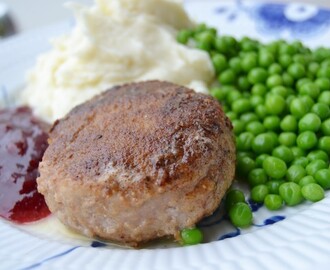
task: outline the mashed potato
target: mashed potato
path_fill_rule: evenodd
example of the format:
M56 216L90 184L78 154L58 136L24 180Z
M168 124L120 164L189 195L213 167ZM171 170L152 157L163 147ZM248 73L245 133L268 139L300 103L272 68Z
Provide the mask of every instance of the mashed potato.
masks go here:
M178 30L194 25L185 12L180 2L175 0L96 0L94 6L88 7L72 3L68 4L74 11L77 21L76 25L70 34L58 38L53 41L53 50L39 57L35 68L29 73L27 86L21 97L22 102L32 107L37 115L48 121L52 121L65 115L70 109L112 86L128 82L155 79L165 80L191 87L198 91L206 91L206 84L212 80L214 73L212 65L207 54L199 50L188 48L177 43L175 37Z

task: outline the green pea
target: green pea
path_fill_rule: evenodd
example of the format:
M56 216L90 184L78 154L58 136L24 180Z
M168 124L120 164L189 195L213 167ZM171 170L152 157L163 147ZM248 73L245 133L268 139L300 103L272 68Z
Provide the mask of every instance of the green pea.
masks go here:
M296 142L297 135L295 133L291 132L283 132L279 134L278 140L281 145L289 147L294 146ZM293 155L291 150L290 150L292 155Z
M288 68L292 62L292 57L290 55L284 54L282 55L280 55L278 59L278 61L281 65L284 68Z
M299 180L299 185L302 187L308 184L312 183L316 183L316 182L313 176L309 175L308 175L304 177Z
M257 115L256 114L251 112L247 112L247 113L242 114L240 118L240 120L241 120L246 124L247 124L253 121L257 121L259 119Z
M267 135L268 133L271 137L273 141L273 145L274 147L278 146L278 137L277 133L276 133L272 131L267 131L269 132L266 132Z
M313 113L308 113L299 120L298 126L300 131L311 131L316 132L320 129L321 125L321 120L318 115L317 115Z
M287 105L290 105L292 100L295 98L294 93L295 95L295 90L292 89L294 88L291 88L287 87L288 96L286 98Z
M315 80L315 84L318 86L321 91L329 90L330 88L330 79L326 78L319 78Z
M227 45L232 48L236 48L238 43L236 39L234 37L226 35L223 35L222 37Z
M249 151L238 151L236 155L237 159L238 160L244 157L248 157L252 159L253 161L255 158L255 154L253 152Z
M250 90L251 86L251 85L247 77L245 76L240 76L237 81L237 82L239 89L243 90L241 91L246 91Z
M229 211L229 216L231 221L234 226L239 227L247 227L250 225L251 225L253 217L252 212L250 208L247 204L242 202L238 202L231 207Z
M292 42L291 45L292 46L294 47L296 51L303 52L301 51L305 48L301 41L297 40L296 40Z
M276 74L269 76L267 79L266 84L269 89L270 89L276 86L282 85L283 83L282 77L278 74Z
M315 151L311 151L307 156L308 160L311 161L318 160L322 160L327 163L329 162L329 158L328 154L324 151L320 150L313 150Z
M268 73L271 75L277 74L281 74L283 69L282 69L281 65L280 65L277 63L272 63L268 68Z
M275 60L273 54L269 52L264 50L265 51L260 52L259 55L259 64L261 67L265 67L266 68L272 65L273 64Z
M294 79L289 73L285 72L282 75L283 85L285 86L292 87L294 84Z
M203 240L203 233L197 228L186 228L182 230L181 229L180 236L181 234L181 239L184 245L193 245L201 243Z
M281 145L281 146L276 147L272 152L272 156L276 157L282 160L287 163L291 162L294 158L291 149L289 147Z
M218 78L220 83L224 85L229 85L234 83L236 79L236 76L233 70L229 69L226 70L222 72L221 73Z
M265 85L260 83L256 83L258 84L253 85L251 89L251 93L252 95L263 96L266 94L267 90L267 89Z
M325 152L329 155L330 155L330 136L324 136L320 138L318 142L318 147L319 149L324 151Z
M211 50L212 46L212 44L210 42L206 41L197 41L197 43L196 47L201 50L203 50L207 52Z
M319 96L320 92L320 90L317 84L313 83L314 82L310 82L302 85L299 89L299 94L302 95L307 95L314 99L315 99Z
M229 93L223 90L224 89L217 87L213 87L215 88L210 89L210 94L219 101L222 101L226 99L226 95Z
M323 91L318 97L318 102L321 103L328 104L326 105L330 106L330 91Z
M232 103L232 110L237 113L239 114L250 111L251 109L251 105L249 99L243 98L237 100Z
M317 74L317 77L320 78L329 78L330 76L330 68L328 67L322 67L318 70Z
M227 104L231 104L236 100L242 98L242 95L239 91L235 89L236 90L233 90L229 91L227 95L226 100L229 103ZM223 87L225 87L224 85ZM226 87L228 87L227 85Z
M256 167L255 161L251 158L247 156L240 158L238 158L237 163L237 168L236 168L238 175L244 176L248 175L248 173Z
M270 194L279 194L279 189L280 185L284 183L284 181L282 180L270 180L272 181L268 181L266 184L268 188Z
M289 132L295 132L297 130L298 124L296 118L292 115L286 115L283 119L280 124L281 129L284 131Z
M324 103L317 103L313 105L311 109L311 112L316 114L317 115L318 115L321 120L325 120L325 119L329 118L330 114L330 109L328 105Z
M295 63L299 63L305 66L307 61L307 60L305 56L306 55L300 54L296 54L293 56L293 60Z
M264 159L270 155L267 154L262 154L258 156L257 156L256 160L255 160L257 168L258 167L263 167L263 161L266 160Z
M265 184L267 181L267 175L263 168L257 168L250 171L248 177L248 181L251 187L256 186L261 184Z
M312 176L318 171L322 169L324 169L328 168L329 164L327 163L323 160L312 160L306 167L306 171L308 175L312 175Z
M289 206L293 206L298 204L302 202L303 198L301 191L301 189L299 185L293 182L289 182L287 183L283 183L279 188L279 193L282 198L287 205Z
M276 194L267 194L265 197L264 201L264 205L270 210L277 210L281 208L283 204L283 200L282 197Z
M247 52L256 51L258 47L258 43L256 41L250 40L242 40L241 42L241 46L242 50Z
M330 63L329 59L326 59L322 61L321 66L322 67L330 67Z
M312 73L312 74L316 75L317 72L320 66L317 62L312 62L308 64L308 72Z
M324 120L321 125L321 130L324 136L330 136L330 118L325 120Z
M274 146L274 141L271 135L266 133L262 133L262 134L257 135L254 139L252 143L252 148L255 153L260 154L265 153L269 153L273 150Z
M266 70L262 68L258 67L254 67L256 68L251 69L248 74L248 79L251 84L262 83L266 81L268 75Z
M263 133L265 131L265 127L258 121L251 121L253 122L249 122L246 126L246 131L250 132L255 135L257 135Z
M292 55L297 52L296 51L296 50L294 46L290 44L285 43L281 43L283 44L280 44L279 49L279 54L285 54Z
M299 90L300 87L306 83L312 82L313 81L309 78L302 78L298 80L297 80L296 84L296 88Z
M280 119L278 116L267 116L266 118L265 116L263 123L264 127L268 130L275 131L273 130L277 130L279 129L281 120Z
M322 169L318 171L314 174L314 177L317 183L324 189L330 189L330 169Z
M275 179L279 179L284 177L286 175L287 171L287 167L284 161L278 158L274 157L268 157L264 160L263 164L263 168L268 176L269 176Z
M310 149L312 149L315 145L316 147L317 142L317 138L314 132L308 131L303 131L297 138L297 143L298 147L299 147L305 150Z
M263 84L258 83L254 85L251 90L252 95L264 96L266 94L267 90L266 86Z
M197 34L206 30L207 30L208 27L207 27L205 23L201 23L197 25L195 29L195 33Z
M239 57L234 57L229 60L229 66L236 74L240 74L242 70L241 63L241 59L240 61Z
M274 41L275 42L272 42L263 46L264 49L269 52L273 54L274 56L277 52L278 48L278 43Z
M302 157L298 157L293 160L291 164L292 165L299 165L305 168L309 163L309 161L307 157L300 156Z
M239 190L235 189L230 189L226 195L225 200L225 205L227 210L228 210L235 204L239 202L245 202L245 196L243 192Z
M251 191L251 199L255 202L263 203L266 196L269 193L268 188L266 185L261 185L263 184L255 186L254 186Z
M272 88L270 92L270 93L282 96L284 98L286 98L288 94L288 91L286 87L282 86L276 86Z
M293 78L298 79L299 79L305 76L305 72L306 73L304 65L299 63L292 63L288 68L288 72Z
M224 112L225 113L231 112L230 111L230 109L228 105L226 104L222 104L222 108Z
M257 56L253 55L254 54L249 54L242 58L241 63L242 69L247 72L248 72L254 68L257 67Z
M286 178L288 181L298 183L302 177L306 176L306 172L304 168L305 167L303 167L299 165L291 165L288 169L286 174Z
M322 200L324 197L324 192L323 188L319 185L315 183L310 183L305 185L304 185L301 190L302 194L305 199L310 201L315 202Z
M292 115L298 118L300 118L304 116L309 110L305 105L302 99L300 98L297 98L293 99L290 105L290 111Z
M257 105L256 109L255 107L255 112L258 118L259 117L260 119L264 119L267 116L268 112L268 111L265 105L261 104L259 105Z
M296 158L301 157L306 155L305 150L302 149L298 147L294 146L295 147L291 147L291 150L293 154L294 158Z
M214 45L217 51L224 54L228 53L230 50L230 48L227 43L225 38L221 37L217 37L214 42Z
M212 62L217 74L223 71L227 68L228 64L226 58L223 54L215 54L212 58Z
M250 103L253 108L258 107L256 106L260 105L264 103L264 98L262 96L256 95L252 95L250 98Z
M226 113L226 116L232 121L236 119L237 119L238 116L236 112L230 111Z
M313 99L309 96L305 96L307 95L303 96L300 96L299 98L303 103L305 107L306 105L307 111L310 111L312 107L314 104L314 103Z
M187 30L183 30L179 31L176 38L179 43L186 44L188 43L188 41L192 35L191 31Z
M238 135L245 131L245 126L244 122L238 119L234 119L233 121L232 119L233 131L235 135Z
M313 56L317 62L321 62L328 57L328 55L327 51L324 47L320 47L318 48L312 52L313 54Z
M254 141L255 137L252 132L242 132L238 137L236 143L237 150L242 151L249 151L251 149L253 141Z
M265 104L267 111L269 114L276 115L281 114L284 110L286 105L285 101L283 97L279 95L278 95L273 94L266 97Z

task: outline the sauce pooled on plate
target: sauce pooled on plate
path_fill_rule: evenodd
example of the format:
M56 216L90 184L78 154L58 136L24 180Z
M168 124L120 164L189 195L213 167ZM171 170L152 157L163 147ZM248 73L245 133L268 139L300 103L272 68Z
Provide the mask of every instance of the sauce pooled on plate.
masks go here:
M48 137L47 131L48 125L34 117L30 109L26 107L22 107L14 109L6 109L0 110L0 216L6 219L19 223L23 223L35 221L48 216L50 212L46 204L43 196L37 190L38 165L48 145L47 141Z

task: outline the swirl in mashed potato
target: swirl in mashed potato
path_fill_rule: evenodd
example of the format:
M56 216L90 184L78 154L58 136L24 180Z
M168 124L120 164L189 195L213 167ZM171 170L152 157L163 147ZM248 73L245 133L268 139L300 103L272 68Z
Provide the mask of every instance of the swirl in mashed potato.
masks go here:
M193 22L188 17L179 1L171 0L96 0L92 7L86 7L79 4L68 4L74 11L77 21L76 25L71 33L58 38L53 41L53 49L49 52L40 56L34 69L29 73L27 85L21 96L22 102L32 107L37 115L48 121L52 121L63 116L72 108L114 85L135 81L142 81L152 79L165 80L191 87L197 91L206 91L206 84L213 80L214 72L212 65L207 53L181 45L175 40L177 30L193 26Z

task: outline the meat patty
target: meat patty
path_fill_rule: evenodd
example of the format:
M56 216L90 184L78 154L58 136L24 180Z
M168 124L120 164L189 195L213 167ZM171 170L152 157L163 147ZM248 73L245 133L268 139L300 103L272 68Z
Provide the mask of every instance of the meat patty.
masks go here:
M179 237L179 231L184 228L193 226L204 217L210 215L218 207L221 200L233 180L235 168L235 149L231 123L225 115L217 101L211 97L168 82L148 81L117 86L81 105L76 107L64 118L55 122L50 133L49 146L40 165L40 176L37 181L39 191L43 194L50 209L62 222L71 228L87 236L97 237L134 246L142 242L165 236Z

